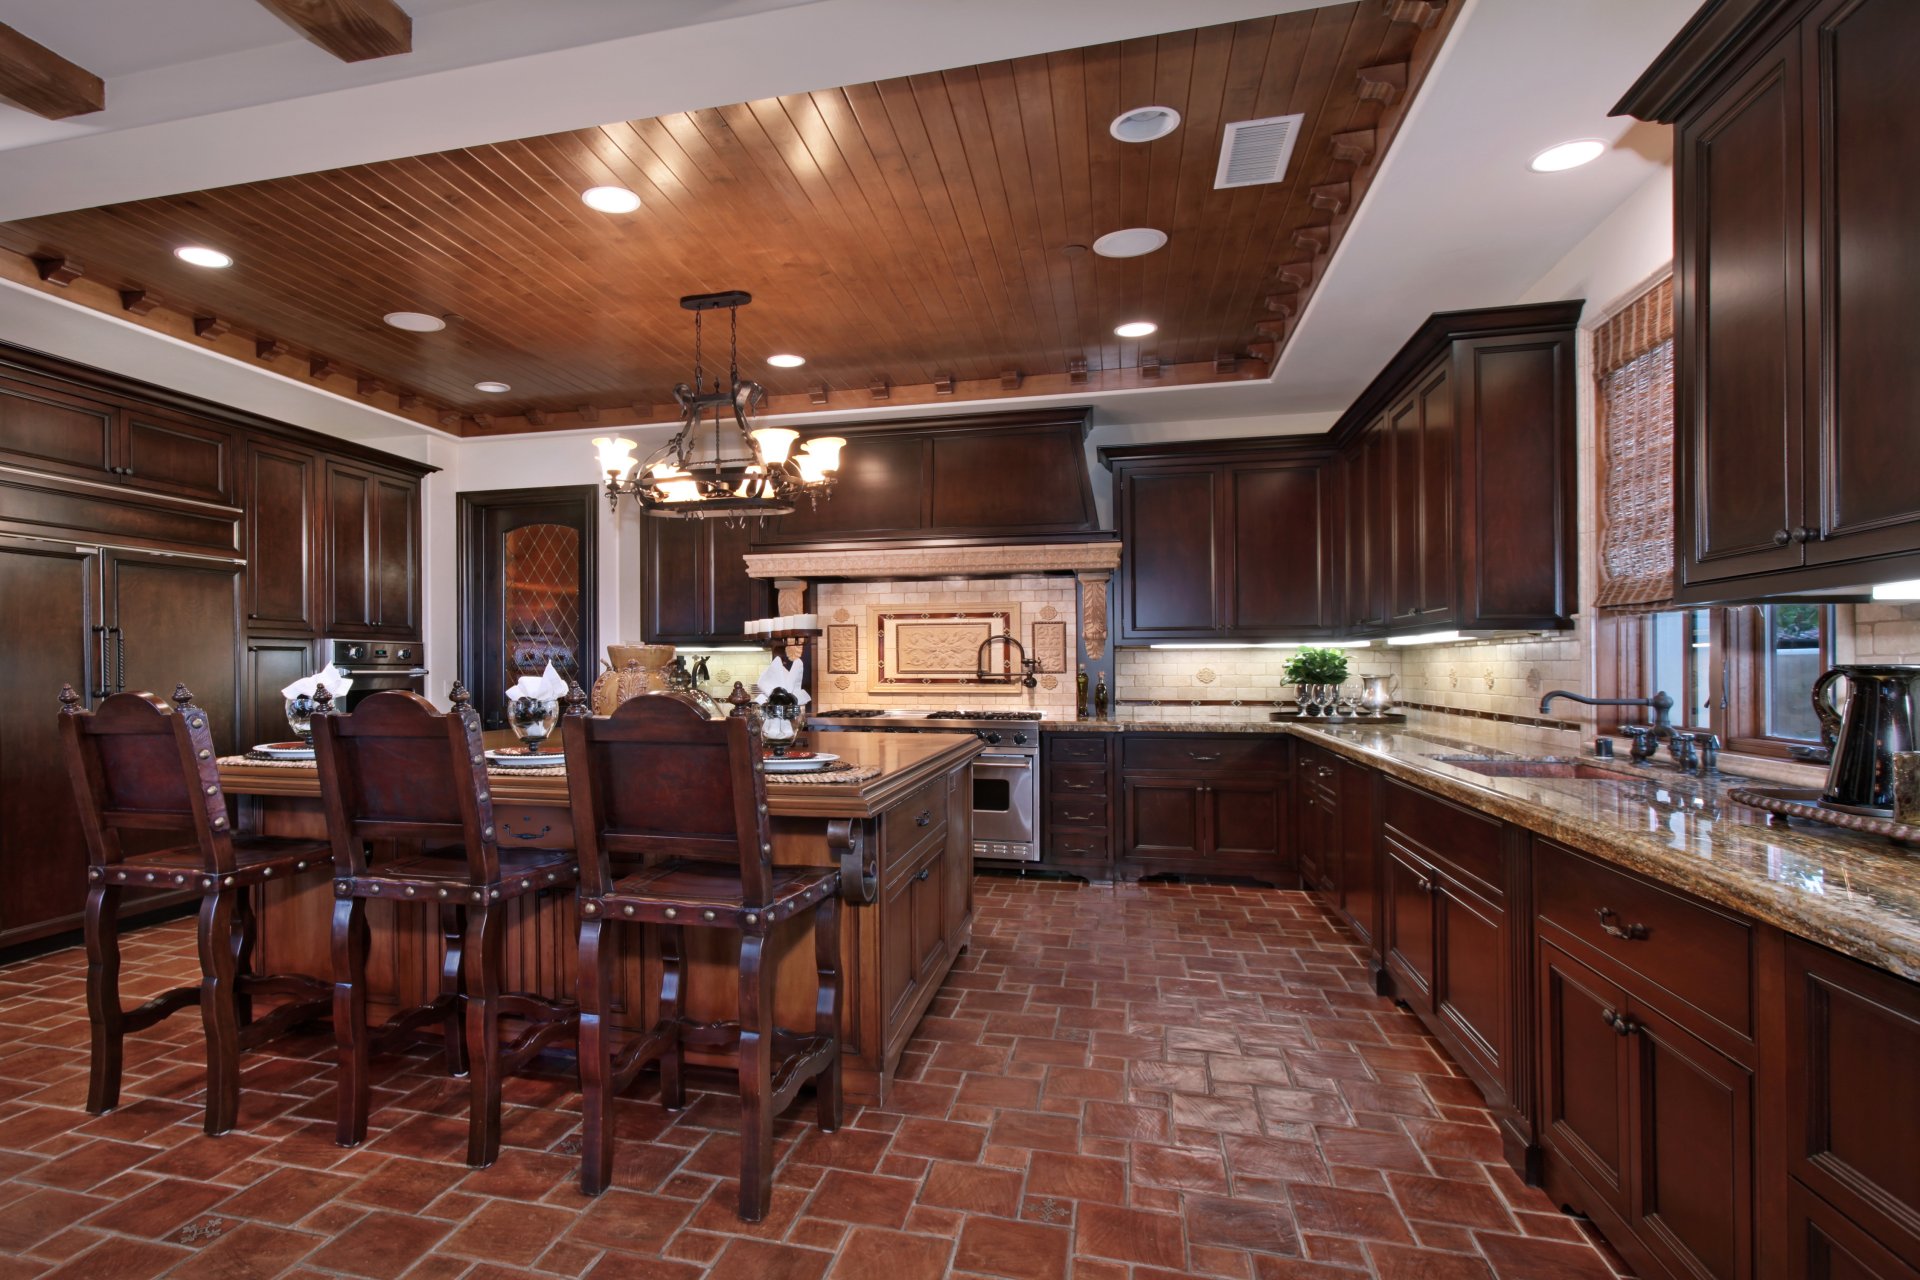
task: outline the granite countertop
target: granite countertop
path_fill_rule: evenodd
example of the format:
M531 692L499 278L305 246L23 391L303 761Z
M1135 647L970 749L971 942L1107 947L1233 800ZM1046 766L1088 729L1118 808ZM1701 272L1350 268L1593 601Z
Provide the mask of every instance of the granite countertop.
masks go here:
M1249 718L1230 720L1178 720L1144 710L1105 720L1048 721L1045 728L1113 732L1285 733L1666 884L1905 977L1920 982L1920 852L1882 839L1797 821L1790 827L1768 826L1765 814L1726 799L1729 789L1756 781L1731 774L1703 780L1659 764L1638 770L1623 759L1604 763L1622 772L1645 775L1632 781L1491 777L1435 758L1452 755L1546 755L1539 733L1476 720L1415 714L1409 723L1367 726L1316 726Z

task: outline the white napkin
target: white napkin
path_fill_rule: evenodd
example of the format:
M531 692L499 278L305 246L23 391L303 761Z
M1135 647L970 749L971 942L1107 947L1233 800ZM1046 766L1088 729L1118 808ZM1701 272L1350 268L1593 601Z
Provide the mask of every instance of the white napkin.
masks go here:
M319 672L311 676L304 677L283 688L282 695L289 700L301 696L312 696L320 685L324 685L332 697L337 700L343 697L352 687L352 680L342 675L334 665L329 663Z
M804 707L811 699L804 687L804 660L794 659L790 668L779 658L775 658L757 680L756 685L763 698L777 689L785 689L794 696L798 705Z
M569 692L568 682L556 672L550 660L539 676L524 676L504 692L508 700L526 697L548 701L557 701Z

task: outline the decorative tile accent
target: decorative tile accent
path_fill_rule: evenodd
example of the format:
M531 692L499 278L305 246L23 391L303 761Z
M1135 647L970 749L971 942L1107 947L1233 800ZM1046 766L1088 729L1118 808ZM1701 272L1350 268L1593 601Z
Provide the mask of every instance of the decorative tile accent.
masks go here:
M846 608L842 607L835 610L832 616L835 621L844 623L852 620L852 614Z
M1054 675L1049 674L1040 676L1039 682L1041 687L1049 691L1057 689L1060 683L1058 677Z
M1211 685L1217 678L1217 674L1211 668L1202 668L1193 675L1195 680L1204 685Z
M1039 671L1063 674L1067 669L1067 625L1063 622L1035 622L1031 628L1031 656L1039 662Z
M1003 684L982 684L977 675L981 644L993 636L1018 634L1019 606L1006 603L942 611L913 611L891 608L869 608L868 615L875 647L866 674L868 692L1001 692ZM1019 673L1011 646L994 646L986 655L990 673L1011 677Z
M827 668L830 673L841 674L851 674L859 671L859 629L857 625L831 625L826 628L827 634ZM836 611L836 617L850 616L846 609Z
M851 688L852 682L847 676L842 675L835 678L833 682L835 689L845 692Z
M1060 616L1059 611L1055 606L1050 604L1043 607L1040 611L1040 617L1044 620L1050 621L1056 619Z
M1536 666L1528 668L1525 678L1525 684L1530 693L1538 694L1543 689L1543 679L1540 669Z
M1495 690L1497 686L1497 680L1494 669L1491 666L1484 669L1482 677L1487 691L1491 692Z

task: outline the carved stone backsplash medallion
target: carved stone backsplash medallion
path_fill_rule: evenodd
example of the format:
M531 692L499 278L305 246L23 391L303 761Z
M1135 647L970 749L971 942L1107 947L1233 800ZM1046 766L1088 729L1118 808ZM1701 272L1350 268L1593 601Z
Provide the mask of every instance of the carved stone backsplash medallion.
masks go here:
M941 689L947 692L1005 693L1008 687L1004 682L982 684L976 676L981 644L991 636L1021 634L1019 606L1012 604L970 606L964 609L927 611L893 608L868 608L873 650L867 669L867 686L870 693ZM987 652L987 669L997 676L1018 676L1020 665L1007 646L995 645Z

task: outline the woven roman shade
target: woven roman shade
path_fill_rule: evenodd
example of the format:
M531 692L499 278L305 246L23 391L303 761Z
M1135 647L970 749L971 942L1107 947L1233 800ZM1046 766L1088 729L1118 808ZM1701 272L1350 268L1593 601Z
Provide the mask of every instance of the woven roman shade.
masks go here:
M1675 545L1674 446L1674 357L1672 281L1668 276L1600 325L1595 335L1598 424L1599 607L1633 613L1666 607L1673 594Z

